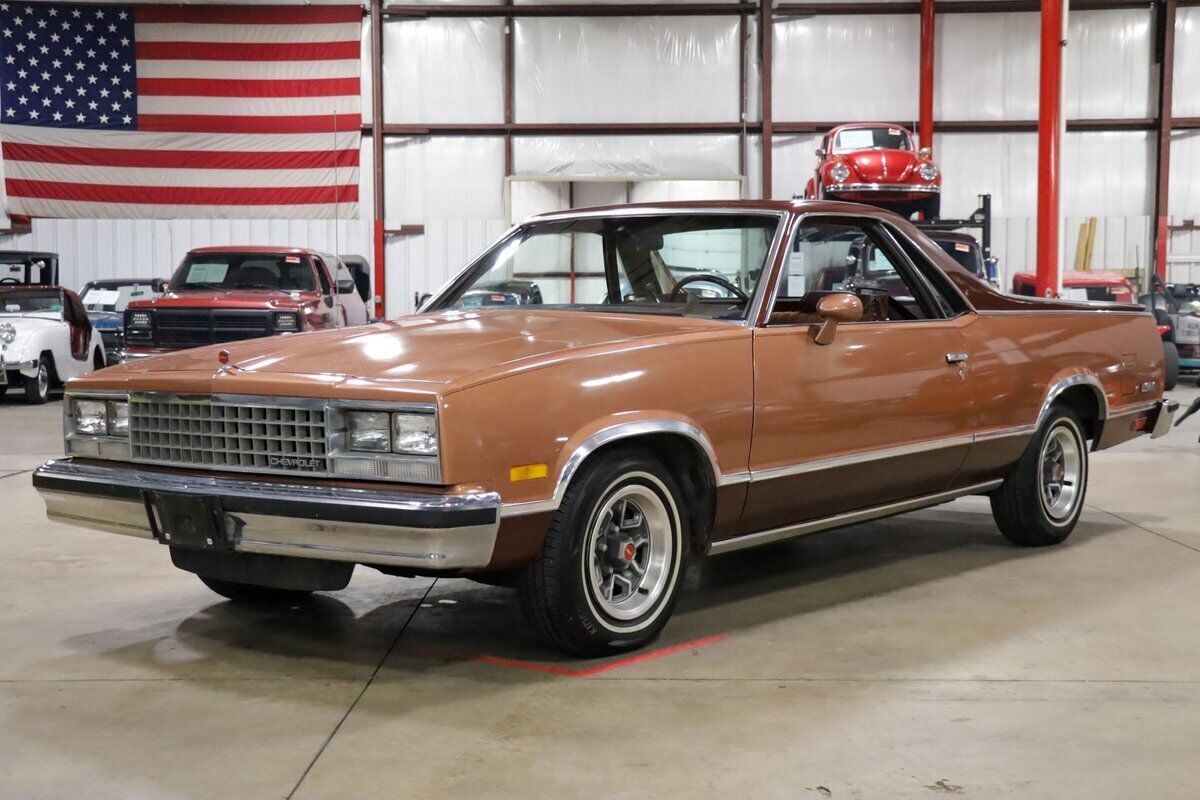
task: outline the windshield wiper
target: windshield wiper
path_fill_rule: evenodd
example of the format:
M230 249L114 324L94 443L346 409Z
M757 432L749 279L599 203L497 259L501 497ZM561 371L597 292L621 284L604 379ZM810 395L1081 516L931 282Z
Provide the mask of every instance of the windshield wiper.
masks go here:
M234 287L239 290L263 290L279 292L286 294L290 294L290 290L285 290L275 286L271 286L263 284L241 284Z
M219 284L203 282L197 282L195 283L186 283L176 289L176 291L192 289L196 288L217 290L226 293L230 290Z

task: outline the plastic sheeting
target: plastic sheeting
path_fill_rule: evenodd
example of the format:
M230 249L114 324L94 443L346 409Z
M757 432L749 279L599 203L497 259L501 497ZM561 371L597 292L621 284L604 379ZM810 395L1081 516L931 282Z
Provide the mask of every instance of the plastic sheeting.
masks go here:
M1040 14L1034 13L940 15L938 19L935 82L935 117L940 119L1001 120L1036 119L1038 112ZM1147 117L1153 114L1155 99L1153 93L1151 14L1147 8L1095 11L1072 11L1069 16L1068 45L1065 52L1064 111L1067 118Z
M503 18L468 19L432 18L420 20L390 20L384 24L384 106L388 123L503 123Z
M514 173L530 175L718 177L738 175L738 137L734 135L695 135L682 134L654 136L523 136L514 138Z
M556 18L521 18L515 21L515 113L517 122L682 122L737 121L739 113L738 21L733 17Z
M1173 110L1174 116L1193 117L1200 117L1200 7L1190 6L1177 8L1176 29ZM1194 176L1200 173L1197 171L1190 174Z
M502 195L504 146L502 137L465 136L461 137L388 137L385 142L385 206L388 227L446 219L501 219L503 215Z
M915 14L899 15L850 15L782 18L774 24L773 118L783 121L836 120L875 120L902 121L915 119L918 99L919 19Z

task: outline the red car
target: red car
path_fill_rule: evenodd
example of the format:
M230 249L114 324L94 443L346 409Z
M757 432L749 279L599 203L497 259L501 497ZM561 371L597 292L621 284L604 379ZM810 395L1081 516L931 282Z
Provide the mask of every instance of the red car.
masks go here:
M1062 275L1063 298L1071 300L1080 300L1131 303L1137 302L1134 290L1127 277L1114 272L1086 272L1068 271ZM1013 276L1013 293L1019 295L1036 296L1036 274L1021 271Z
M175 350L279 334L362 325L368 321L368 312L352 274L338 256L297 248L265 247L207 247L190 251L169 281L169 292L157 298L129 303L125 312L125 351L119 355L122 362Z
M826 134L816 154L819 160L814 176L808 181L805 194L807 198L853 201L882 207L907 217L916 212L922 213L925 219L936 219L940 212L941 173L932 159L929 146L917 149L913 135L904 127L886 123L853 123L834 128Z

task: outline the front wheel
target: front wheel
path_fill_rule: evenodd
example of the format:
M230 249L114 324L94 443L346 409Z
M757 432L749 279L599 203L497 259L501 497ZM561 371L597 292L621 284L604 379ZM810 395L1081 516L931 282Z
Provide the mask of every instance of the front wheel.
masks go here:
M660 459L639 450L624 449L597 456L573 481L553 519L541 552L522 574L518 582L522 605L535 630L549 643L572 654L588 657L610 655L640 647L656 638L668 620L676 600L690 536L687 519L681 511L682 491L678 482Z
M51 380L49 364L46 357L41 357L38 362L37 373L34 378L25 377L24 390L27 403L36 405L46 403L49 397Z
M1025 546L1043 546L1061 543L1070 535L1080 516L1086 491L1088 468L1087 444L1079 417L1067 407L1056 405L1000 488L991 494L991 505L994 517L1003 535L1013 543Z

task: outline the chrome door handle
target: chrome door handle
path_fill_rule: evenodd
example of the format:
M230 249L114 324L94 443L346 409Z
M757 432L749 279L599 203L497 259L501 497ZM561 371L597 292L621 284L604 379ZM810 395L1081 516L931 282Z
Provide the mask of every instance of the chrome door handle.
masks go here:
M945 357L948 364L961 364L966 362L969 356L965 353L947 353Z

